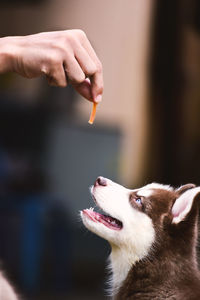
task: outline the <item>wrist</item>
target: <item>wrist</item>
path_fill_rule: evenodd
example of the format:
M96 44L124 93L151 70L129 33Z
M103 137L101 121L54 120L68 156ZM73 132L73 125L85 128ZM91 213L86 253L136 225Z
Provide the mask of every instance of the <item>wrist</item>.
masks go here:
M4 38L0 38L0 74L8 72L14 71L14 64L16 56L17 51L16 42L14 41L18 38L12 37L2 37Z

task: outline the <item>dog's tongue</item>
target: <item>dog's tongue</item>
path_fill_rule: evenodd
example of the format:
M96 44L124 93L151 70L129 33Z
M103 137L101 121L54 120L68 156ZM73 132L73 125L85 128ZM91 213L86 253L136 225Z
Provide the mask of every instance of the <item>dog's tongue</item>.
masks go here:
M87 210L83 210L83 213L87 215L92 221L97 222L103 223L106 226L112 229L119 230L122 228L122 223L118 220L110 216L107 216L94 211L91 209L85 209Z
M107 222L113 226L118 228L121 229L122 227L122 223L118 220L110 216L102 215L100 216Z

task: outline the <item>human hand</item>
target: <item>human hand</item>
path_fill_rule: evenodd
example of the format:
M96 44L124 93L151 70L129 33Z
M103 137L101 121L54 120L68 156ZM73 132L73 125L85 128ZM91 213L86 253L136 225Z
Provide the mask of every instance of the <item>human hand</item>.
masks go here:
M0 39L0 73L8 71L13 71L27 78L33 78L45 75L49 84L56 86L65 87L69 83L84 97L91 101L100 102L103 91L103 79L102 66L85 33L81 30L64 30L66 31L45 32L32 35L16 37L6 37Z

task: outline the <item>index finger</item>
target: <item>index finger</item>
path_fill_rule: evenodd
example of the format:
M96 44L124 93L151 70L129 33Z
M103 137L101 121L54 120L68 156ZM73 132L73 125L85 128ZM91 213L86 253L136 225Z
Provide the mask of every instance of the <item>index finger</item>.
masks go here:
M91 89L92 97L95 102L100 102L102 100L103 88L103 75L102 71L100 72L99 72L98 71L92 75L90 79L91 85Z

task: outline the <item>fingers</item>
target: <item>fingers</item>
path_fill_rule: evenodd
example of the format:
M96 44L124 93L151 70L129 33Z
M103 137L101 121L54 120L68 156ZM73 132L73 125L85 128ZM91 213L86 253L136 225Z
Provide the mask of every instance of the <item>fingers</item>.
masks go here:
M77 47L75 54L75 57L80 66L83 71L85 75L85 77L89 77L93 75L97 71L97 67L95 63L91 58L90 56L84 48L80 45L81 46Z
M87 38L84 38L82 43L87 52L93 61L96 67L95 72L90 76L91 82L91 90L93 98L96 102L100 102L103 91L103 74L102 65L96 54L89 41Z
M66 87L67 85L67 79L74 87L78 87L80 84L80 91L82 91L82 89L86 89L84 82L86 78L86 74L93 72L92 61L90 62L87 61L85 64L86 65L82 64L82 68L74 56L68 54L67 59L64 60L60 58L56 60L57 59L55 59L48 64L47 69L46 71L45 67L42 71L46 75L48 83L51 85L55 86ZM85 98L92 98L91 93ZM76 88L77 91L79 91L79 88ZM88 84L87 83L87 88L89 88ZM91 69L90 67L91 64Z
M18 39L18 51L16 56L17 66L15 71L23 76L31 78L40 76L41 74L45 74L50 85L65 87L69 81L77 91L88 100L100 102L103 91L103 75L101 62L99 60L87 37L83 31L79 30L65 30L67 31L50 32L32 35ZM86 77L90 79L90 81L86 81Z
M67 60L64 61L64 67L67 77L72 84L76 85L80 84L85 81L86 76L84 72L78 62L75 58L76 57L68 57Z
M83 80L85 81L77 85L75 84L73 84L73 86L77 92L83 96L83 97L92 102L93 102L93 97L91 91L91 85L90 81L86 79L87 80Z
M50 70L46 76L47 80L49 84L49 85L53 86L66 87L67 85L67 80L65 72L62 64L57 64L55 68L55 66L51 69Z
M92 97L97 103L101 102L102 98L103 88L103 79L102 72L97 71L91 78L91 89Z
M103 89L103 80L102 71L98 62L94 62L91 58L90 56L83 47L80 47L76 52L76 58L81 68L85 75L85 77L90 78L90 83L84 81L84 82L80 83L80 85L76 86L76 90L83 96L87 98L87 99L91 101L100 102L102 97Z
M73 54L85 76L85 78L90 78L91 83L90 88L93 101L100 102L103 91L103 78L102 65L90 43L85 33L81 30L73 30L69 32L71 32L70 39L68 42L72 48ZM78 82L72 80L72 85L76 85L76 89L79 89L76 84L81 84L80 91L83 86L85 90L86 85L81 83L85 82L83 81L78 83ZM68 64L68 70L67 74L70 75L70 72ZM76 76L72 79L76 80ZM66 61L67 63L67 58Z

